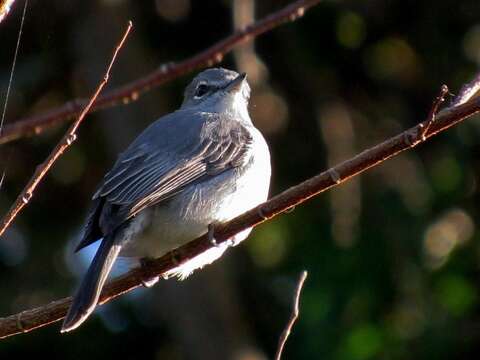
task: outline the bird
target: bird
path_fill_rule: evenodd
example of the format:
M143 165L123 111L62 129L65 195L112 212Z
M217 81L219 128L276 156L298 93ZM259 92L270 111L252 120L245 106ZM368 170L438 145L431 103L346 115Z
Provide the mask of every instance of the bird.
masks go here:
M266 141L261 133L253 124L249 114L248 107L251 92L246 73L239 73L219 67L205 70L197 75L185 89L183 101L179 109L161 117L145 129L118 157L112 168L103 178L94 193L81 240L76 248L76 252L99 240L99 247L74 296L61 328L61 332L68 332L80 326L95 309L102 289L118 256L142 260L156 258L206 233L212 234L215 224L227 221L263 203L268 197L271 173L270 151ZM194 271L218 259L228 247L237 245L249 235L251 227L232 237L229 241L216 244L208 250L167 272L163 277L176 277L182 281ZM155 278L144 285L154 284L159 278Z

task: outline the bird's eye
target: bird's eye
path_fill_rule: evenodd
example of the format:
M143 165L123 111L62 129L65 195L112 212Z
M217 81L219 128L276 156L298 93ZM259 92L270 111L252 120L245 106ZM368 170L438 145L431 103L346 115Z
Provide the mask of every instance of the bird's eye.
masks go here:
M209 89L208 85L202 83L197 86L195 94L195 98L200 98L207 93Z

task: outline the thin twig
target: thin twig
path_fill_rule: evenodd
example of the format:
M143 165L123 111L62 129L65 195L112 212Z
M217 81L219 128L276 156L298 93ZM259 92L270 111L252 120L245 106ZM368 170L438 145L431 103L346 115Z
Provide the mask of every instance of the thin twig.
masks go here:
M4 170L3 169L2 174L0 178L0 191L1 191L3 184L6 174L6 170Z
M442 85L440 92L440 93L434 101L431 108L427 119L425 123L421 124L423 128L421 132L419 137L420 137L422 141L425 141L425 135L434 121L440 105L445 101L445 97L449 92L447 85Z
M221 62L226 54L239 45L251 41L258 36L267 32L283 24L294 21L302 16L310 8L320 3L323 0L299 0L234 33L205 50L181 62L164 64L148 75L116 89L110 91L99 97L92 109L94 111L119 104L125 104L137 100L141 94L163 84L195 70ZM5 126L4 132L0 137L0 145L28 135L38 134L49 128L68 121L80 111L85 103L85 99L76 99L68 102L43 114L27 117Z
M6 114L8 103L10 93L13 82L13 78L15 71L17 60L19 50L23 31L23 28L26 16L26 12L28 5L28 0L25 0L21 18L20 26L18 34L17 41L12 62L9 79L5 96L4 104L1 116L0 123L0 136L1 136L3 129ZM13 5L13 1L0 1L0 24L7 14L10 9L11 5ZM0 191L1 191L6 175L6 171L9 162L10 156L8 156L7 159L3 165L4 167L0 180Z
M311 198L362 173L368 169L392 157L421 143L419 136L423 128L420 124L409 129L297 185L290 188L253 209L223 224L215 225L215 237L217 244L227 241L234 235L247 228L255 226L283 213ZM210 240L207 233L200 237L174 250L155 260L149 261L147 265L135 268L124 275L115 279L105 286L100 298L100 304L107 302L122 294L141 286L145 281L161 275L166 272L188 261L214 246ZM20 333L28 332L63 319L72 299L69 297L4 318L0 318L0 339ZM425 140L480 112L480 98L476 98L456 107L450 107L439 112L425 135Z
M285 344L291 332L293 326L297 319L299 315L299 302L301 293L303 286L308 274L307 271L303 271L300 276L294 296L293 300L293 304L291 316L285 328L280 337L277 352L274 360L280 360L282 355Z
M17 59L19 49L22 35L26 12L28 5L28 0L25 0L20 25L18 36L11 68L9 80L5 97L4 105L0 121L0 136L1 136L3 128L7 107L11 88L13 81L13 77L15 70ZM6 6L8 7L8 3ZM1 22L1 17L0 20Z
M70 127L66 133L47 158L42 164L37 167L34 174L0 223L0 238L5 231L18 214L31 199L36 188L52 166L56 161L65 151L69 147L73 144L77 137L76 133L78 128L95 101L101 91L108 81L110 75L110 71L116 59L118 52L122 47L132 27L132 22L130 21L122 38L116 47L103 79L76 121Z
M0 193L1 191L6 177L8 166L10 162L11 154L12 154L11 150L10 150L5 158L5 160L2 164L3 169L2 174L2 175L0 178Z

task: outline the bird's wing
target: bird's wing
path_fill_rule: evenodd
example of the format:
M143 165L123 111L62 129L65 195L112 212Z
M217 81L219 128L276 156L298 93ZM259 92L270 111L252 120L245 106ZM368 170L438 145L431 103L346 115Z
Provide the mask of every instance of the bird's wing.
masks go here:
M175 118L171 115L159 120L143 132L119 158L112 169L105 177L93 198L94 206L88 219L84 238L77 249L81 248L97 240L100 233L107 233L146 208L159 203L180 192L188 185L206 178L215 176L225 171L239 166L245 162L252 139L249 130L239 122L231 118L220 117L216 114L195 113L177 110ZM104 216L106 210L109 216Z

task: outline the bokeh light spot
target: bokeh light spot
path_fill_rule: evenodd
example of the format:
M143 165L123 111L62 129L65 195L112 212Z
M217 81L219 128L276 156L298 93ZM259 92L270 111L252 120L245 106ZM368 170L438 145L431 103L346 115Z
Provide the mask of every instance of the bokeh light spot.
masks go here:
M157 13L164 19L168 21L173 22L179 21L187 17L190 11L191 5L189 0L157 0L155 1Z
M366 34L366 28L365 23L362 17L355 13L351 12L348 12L341 15L338 19L336 28L337 38L339 43L344 47L353 49L357 48L361 46L365 38Z
M462 169L459 163L454 157L446 155L443 156L439 155L433 162L431 169L431 174L434 186L437 190L441 192L446 193L453 191L460 186L461 181L462 177Z
M279 221L257 229L254 240L247 242L249 251L254 262L261 267L273 267L283 260L286 254L287 247L288 229Z
M381 80L391 80L411 83L417 76L419 64L417 56L414 50L405 40L400 38L390 37L379 41L365 52L365 63L367 72L374 78Z
M466 57L480 65L480 25L474 25L465 35L463 41L463 47Z
M448 212L438 220L429 226L424 236L423 247L427 266L434 269L443 265L450 254L457 246L465 243L472 238L475 228L472 218L464 210L458 209L453 209Z
M475 287L467 280L461 276L453 275L447 275L439 280L436 287L436 295L439 302L454 316L459 316L467 312L475 303L477 299L477 293Z
M345 347L340 351L345 355L340 358L349 359L364 360L373 358L381 351L383 344L383 337L381 331L375 326L371 324L363 324L353 329L347 337Z

